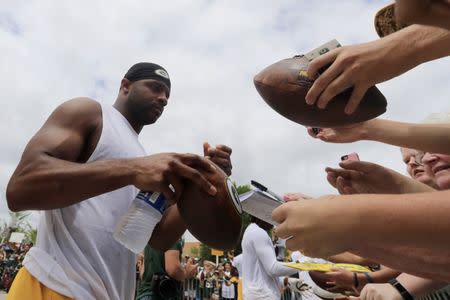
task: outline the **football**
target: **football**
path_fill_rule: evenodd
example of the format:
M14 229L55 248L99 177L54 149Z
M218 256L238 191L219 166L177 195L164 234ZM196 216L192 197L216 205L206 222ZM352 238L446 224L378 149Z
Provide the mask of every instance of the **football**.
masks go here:
M188 230L200 241L214 249L225 250L230 250L234 249L239 239L241 231L241 216L242 210L238 194L232 182L227 176L219 167L215 165L215 171L204 171L200 170L205 177L216 187L217 191L216 195L212 196L203 191L196 185L190 182L186 183L180 198L177 203L180 214L187 225Z
M339 94L330 101L325 109L320 109L315 105L308 105L305 100L306 94L314 82L306 72L310 61L303 54L292 58L284 59L267 67L254 77L254 83L258 92L268 105L283 116L295 122L305 126L318 127L334 127L347 125L368 120L383 114L386 110L387 103L385 97L374 85L368 89L356 111L350 115L344 113L344 109L352 93L352 87Z

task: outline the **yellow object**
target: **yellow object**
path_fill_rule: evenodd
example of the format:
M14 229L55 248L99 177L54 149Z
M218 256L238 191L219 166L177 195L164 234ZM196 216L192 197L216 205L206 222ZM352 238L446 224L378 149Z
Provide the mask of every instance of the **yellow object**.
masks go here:
M331 269L335 268L339 268L347 270L353 272L371 272L371 270L366 267L354 264L336 263L337 264L329 263L284 263L286 266L303 271L318 271L327 272L331 271Z
M243 296L243 289L242 280L243 279L239 278L238 289L238 300L242 300L244 299Z
M224 254L224 252L220 250L212 249L211 250L211 255L216 256L223 256Z
M23 267L19 271L15 278L6 298L8 300L22 300L26 299L41 300L71 300L72 298L67 297L60 294L50 289L43 285L35 278Z

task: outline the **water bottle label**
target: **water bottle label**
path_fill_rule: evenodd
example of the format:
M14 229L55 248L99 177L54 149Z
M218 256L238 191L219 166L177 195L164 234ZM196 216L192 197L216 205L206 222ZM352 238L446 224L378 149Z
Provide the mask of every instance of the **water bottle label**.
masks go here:
M163 194L159 192L146 192L140 191L136 197L136 198L141 200L143 201L154 208L162 214L163 214L166 209L166 200Z

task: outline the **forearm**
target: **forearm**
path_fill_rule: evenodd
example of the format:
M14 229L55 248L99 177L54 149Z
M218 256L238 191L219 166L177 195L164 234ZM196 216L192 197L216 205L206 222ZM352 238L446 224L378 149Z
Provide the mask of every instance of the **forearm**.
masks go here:
M410 36L411 40L409 42L410 46L416 47L416 59L419 63L423 63L450 55L450 31L442 28L438 28L433 26L421 25L413 25L408 28L403 29L409 31L408 39Z
M338 254L330 257L326 259L335 263L348 263L361 265L366 266L373 266L378 265L378 263L372 260L370 260L352 253L348 252L343 252L345 253Z
M373 283L385 283L389 281L391 279L401 274L401 272L390 268L381 268L383 269L370 273L369 275L373 281ZM367 284L371 282L368 282L366 276L363 274L359 273L358 276L360 282L365 282L363 283Z
M152 248L163 251L169 249L183 234L187 229L186 225L179 212L177 205L172 205L167 208L158 224L155 227L153 231L150 239L149 244Z
M187 279L188 276L185 268L180 265L172 271L169 275L172 278L176 280L181 282Z
M397 185L399 188L399 194L409 194L420 193L433 192L437 191L437 190L425 184L411 178L398 173L399 181Z
M26 210L47 210L65 207L82 201L94 196L115 190L133 183L133 167L129 160L112 160L98 161L90 163L78 163L62 160L46 155L42 155L31 162L22 162L26 167L21 168L19 166L9 182L7 189L7 198L10 209L15 211Z
M450 154L450 125L438 124L417 124L405 123L380 119L375 119L367 122L364 131L364 139L376 141L397 146L420 150L435 153L439 153Z
M412 247L392 246L378 243L377 245L375 243L365 247L361 247L357 252L361 254L377 260L382 264L401 271L418 276L441 281L450 281L450 250L421 249Z
M402 273L396 278L408 291L415 298L426 295L433 291L437 290L449 284L448 283L437 281L432 280L419 277L404 273Z
M297 270L286 266L283 263L276 261L272 263L272 264L268 271L268 274L271 276L289 276L297 273L298 272Z
M401 69L409 70L422 63L443 57L444 57L450 54L450 32L444 29L431 26L421 25L414 24L383 38L382 40L391 45L391 49L402 55L397 60Z
M359 230L361 237L365 242L382 244L387 247L392 246L409 246L417 248L444 250L450 249L450 240L441 237L450 235L450 219L448 215L450 211L450 191L437 192L414 194L386 195L354 195L350 196L352 201L349 205L353 206L361 224ZM384 226L379 226L381 222Z
M263 267L268 275L273 277L284 276L289 276L298 272L295 269L287 267L282 263L277 260L270 241L268 239L263 242L259 244L254 245L258 259L262 263Z

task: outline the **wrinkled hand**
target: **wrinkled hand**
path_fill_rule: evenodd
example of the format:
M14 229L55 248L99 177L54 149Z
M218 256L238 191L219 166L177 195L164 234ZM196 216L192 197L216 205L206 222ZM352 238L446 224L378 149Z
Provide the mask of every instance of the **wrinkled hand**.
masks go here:
M315 104L320 108L325 108L330 101L336 96L348 88L353 87L353 91L345 109L346 114L352 114L357 108L368 88L376 84L387 80L399 75L409 69L408 64L403 63L402 51L392 51L391 49L396 47L397 40L392 41L387 38L366 43L342 47L333 50L316 58L309 64L307 72L312 76L316 76L319 70L325 66L330 65L323 73L319 75L306 95L306 102L311 105Z
M232 168L231 159L230 157L232 153L232 149L229 147L225 145L218 145L215 147L211 147L206 141L203 145L204 152L204 156L212 161L216 164L229 176L230 176L232 172Z
M311 197L306 195L298 192L294 193L287 193L283 195L283 200L286 202L292 201L305 200L313 198Z
M367 193L376 194L398 194L406 192L408 187L416 186L419 188L423 186L422 184L418 183L407 177L395 171L373 163L361 161L344 161L339 164L342 169L332 168L327 167L326 169L328 182L339 191L339 193L343 195L348 194L363 194Z
M351 143L357 141L364 140L366 136L371 124L373 120L345 126L332 128L320 128L319 134L318 132L316 135L311 127L307 127L307 131L310 136L314 138L317 138L325 142L334 143Z
M355 289L354 284L354 277L353 272L348 271L344 269L334 268L331 271L326 273L328 280L327 284L332 285L334 286L330 288L327 288L328 291L333 292L343 293L345 291L351 291L357 294L359 292Z
M272 219L280 224L274 230L274 234L280 238L287 239L286 244L287 248L294 250L299 250L304 254L311 257L328 257L335 254L347 251L353 237L347 233L352 231L354 218L346 216L349 211L349 208L344 201L336 198L342 198L342 196L324 196L317 199L313 199L308 201L293 201L283 204L274 210L272 214ZM323 221L328 219L329 222Z
M383 284L367 284L362 290L358 299L365 300L401 300L403 299L399 292L391 285L387 283Z
M198 186L203 190L211 195L215 195L217 190L202 174L199 170L214 171L215 167L206 159L194 154L161 153L157 154L138 158L132 160L132 167L133 173L132 183L139 189L145 191L158 191L164 194L167 200L172 204L178 201L183 189L183 179L188 179Z

